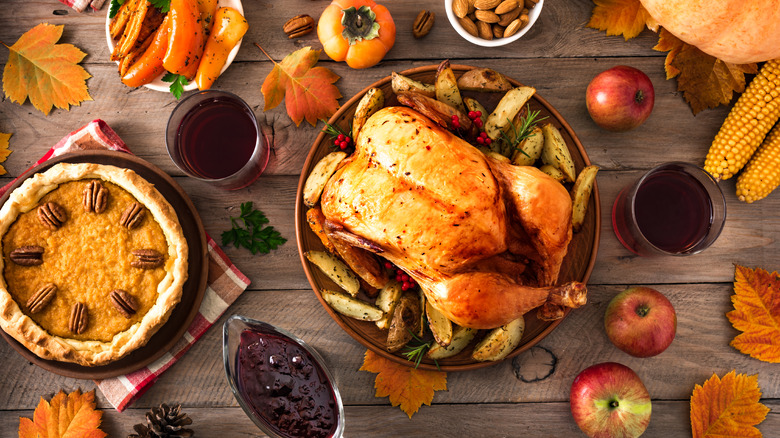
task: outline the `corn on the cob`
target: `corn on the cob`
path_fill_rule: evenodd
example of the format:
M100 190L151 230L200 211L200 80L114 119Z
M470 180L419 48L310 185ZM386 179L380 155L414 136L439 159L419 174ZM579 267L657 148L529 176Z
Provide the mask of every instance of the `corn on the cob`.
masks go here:
M766 62L733 107L720 129L713 142L706 157L704 168L716 179L725 180L736 174L745 164L762 142L768 132L780 117L780 60L771 60Z
M739 176L736 185L736 194L741 201L749 203L762 199L780 185L780 124L777 124L770 132L762 144L751 158L746 167Z

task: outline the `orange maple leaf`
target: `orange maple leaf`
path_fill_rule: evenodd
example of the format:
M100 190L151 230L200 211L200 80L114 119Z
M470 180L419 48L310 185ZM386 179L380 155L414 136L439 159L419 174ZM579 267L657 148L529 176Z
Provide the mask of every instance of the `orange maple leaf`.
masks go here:
M445 372L421 370L393 362L367 350L365 354L364 363L359 370L377 373L375 381L376 397L389 397L392 406L398 406L411 418L413 414L417 412L423 403L430 406L435 391L447 389Z
M721 379L715 374L701 386L696 384L691 397L690 415L693 438L714 437L724 438L729 437L742 438L762 437L761 433L755 426L764 420L770 409L760 403L761 391L758 386L757 375L749 376L742 374L737 375L733 369Z
M658 42L653 49L657 51L665 52L669 52L665 59L666 80L671 79L677 76L681 71L671 63L686 43L676 37L665 29L661 28L658 34L659 38Z
M11 153L12 152L9 148L9 141L12 134L8 133L4 133L0 132L0 163L4 162ZM0 164L0 175L3 175L7 173L6 169Z
M338 99L342 97L338 89L334 84L340 77L325 67L314 67L318 60L321 50L315 50L310 47L305 47L286 56L280 63L276 63L261 47L257 45L269 58L274 63L274 67L265 80L261 89L265 100L264 111L275 107L285 100L287 113L298 127L304 118L314 127L319 119L327 120L334 114L339 107Z
M639 35L645 27L655 27L656 25L654 21L642 5L639 0L594 0L595 5L593 9L591 18L586 26L595 29L606 31L607 35L623 35L626 41Z
M683 43L683 45L672 59L671 64L680 73L677 77L678 91L682 92L684 98L689 104L694 114L708 108L713 108L730 102L735 91L740 93L744 91L746 83L745 73L754 74L758 72L756 63L739 65L725 62L703 52L695 46Z
M59 26L42 23L23 34L11 47L4 44L10 51L8 61L5 66L3 76L3 89L6 96L12 101L22 105L28 97L35 108L48 115L52 106L69 110L69 105L77 105L86 100L92 100L87 89L86 80L92 76L78 64L87 54L71 44L56 44L62 34L64 25Z
M103 438L108 435L99 429L103 412L95 410L95 390L83 394L79 390L66 394L62 390L47 403L42 397L33 414L33 421L28 418L20 417L19 438Z
M735 271L734 294L731 298L735 310L728 312L727 316L734 328L743 332L734 338L729 344L741 352L763 361L775 363L780 363L780 277L776 271L771 273L759 268L754 270L737 265Z

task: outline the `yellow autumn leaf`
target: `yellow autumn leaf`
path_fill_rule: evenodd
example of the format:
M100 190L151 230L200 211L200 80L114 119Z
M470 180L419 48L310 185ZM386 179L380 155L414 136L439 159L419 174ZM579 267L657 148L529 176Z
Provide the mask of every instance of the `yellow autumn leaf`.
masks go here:
M389 397L392 406L399 406L411 418L413 414L417 412L422 404L431 405L435 390L447 390L445 372L422 370L396 363L367 350L365 354L364 362L360 370L378 374L375 379L376 397Z
M9 141L12 134L10 133L4 133L0 132L0 163L4 162L12 152L9 147ZM6 174L7 172L4 166L0 165L0 175Z
M69 394L61 391L48 402L41 398L33 414L33 420L21 416L18 433L20 438L103 438L108 435L99 428L101 422L102 412L95 409L95 390L83 394L79 389Z
M623 35L626 40L633 38L640 34L645 27L653 27L657 25L644 8L639 0L594 0L595 5L590 20L586 26L595 29L606 31L607 35Z
M735 271L734 294L731 298L735 310L726 314L733 327L742 332L731 341L730 345L743 353L760 360L773 363L780 363L780 277L777 272L769 273L761 268L754 270L737 265Z
M690 416L693 438L757 438L763 436L755 426L765 419L769 411L767 407L759 402L761 394L756 375L750 376L743 374L738 374L733 370L721 379L715 374L702 385L696 385L692 394L690 404Z

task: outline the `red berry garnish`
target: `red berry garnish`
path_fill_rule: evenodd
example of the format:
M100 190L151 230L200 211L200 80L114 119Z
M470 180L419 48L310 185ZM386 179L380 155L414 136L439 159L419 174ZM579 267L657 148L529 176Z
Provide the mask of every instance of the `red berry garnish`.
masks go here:
M411 288L411 285L407 282L403 282L402 285L402 290L405 291Z
M485 139L481 136L476 138L477 143L482 144L486 143L485 142Z
M333 141L333 143L335 146L339 146L340 145L340 141L336 139L336 140Z
M477 117L481 117L482 115L481 111L475 111L476 118Z
M391 262L387 261L384 262L384 267L387 269L389 269L393 268L393 264Z
M490 145L492 143L492 139L488 138L487 138L484 140L485 144Z
M345 140L345 135L343 134L338 134L337 139L340 142Z

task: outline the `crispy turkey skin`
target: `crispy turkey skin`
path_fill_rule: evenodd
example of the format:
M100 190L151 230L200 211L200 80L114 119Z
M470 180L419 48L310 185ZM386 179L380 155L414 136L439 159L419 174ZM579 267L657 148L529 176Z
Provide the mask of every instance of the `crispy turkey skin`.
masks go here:
M330 238L379 254L411 275L420 285L429 300L452 321L465 327L492 328L505 324L550 301L559 306L561 294L575 295L574 300L564 300L571 308L585 303L585 285L554 286L571 237L571 198L563 186L536 168L516 166L489 158L466 142L414 110L404 107L388 107L379 111L368 120L356 140L356 150L328 181L321 197L322 210L327 220Z

